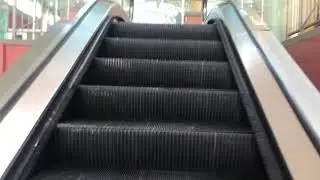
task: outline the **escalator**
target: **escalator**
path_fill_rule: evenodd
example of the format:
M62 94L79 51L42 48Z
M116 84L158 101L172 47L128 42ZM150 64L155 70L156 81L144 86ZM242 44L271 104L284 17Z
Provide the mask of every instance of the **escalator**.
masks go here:
M283 153L283 142L279 141L278 133L284 132L276 128L276 133L269 128L277 127L270 122L266 105L261 100L261 95L252 89L256 87L249 77L240 52L231 36L231 32L220 18L214 17L204 25L142 24L130 23L115 15L108 14L84 47L68 73L54 93L41 115L25 138L14 158L6 168L1 178L12 180L73 180L128 179L177 180L181 179L195 180L272 180L296 179L301 180L303 176L299 176L291 171L293 159L289 162L284 158L291 157L301 158L298 153ZM64 42L73 42L67 47L78 46L76 41L87 35L83 30L75 31L75 40L71 37ZM311 171L300 171L313 177L313 168L306 168ZM287 119L292 119L288 112L282 112ZM296 134L300 134L300 129L291 126ZM282 97L278 96L273 102L281 102ZM103 8L97 6L98 12L105 13ZM0 130L4 128L8 120L0 125ZM278 109L284 109L284 105L276 104ZM60 74L55 66L53 74ZM263 78L268 82L268 73ZM93 19L99 15L91 13ZM50 89L54 81L45 88ZM271 84L266 88L275 89ZM289 127L285 132L291 132ZM12 139L12 144L18 144ZM0 171L3 165L0 161ZM30 121L30 116L25 118ZM268 96L273 97L272 92Z
M228 58L216 24L204 25L167 25L133 24L119 22L112 24L102 42L71 98L41 156L38 160L40 164L35 166L39 169L29 178L33 180L72 179L215 179L220 180L247 179L267 179L262 164L252 129L242 103L235 79L237 78L233 72Z

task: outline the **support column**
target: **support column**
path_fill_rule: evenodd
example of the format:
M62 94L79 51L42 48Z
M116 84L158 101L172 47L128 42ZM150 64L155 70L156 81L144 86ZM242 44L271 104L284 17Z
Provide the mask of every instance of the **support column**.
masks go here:
M54 23L58 22L57 21L58 13L58 0L55 0L54 5Z
M3 39L5 39L6 25L6 20L7 18L5 10L0 7L0 40Z
M16 24L17 16L17 10L16 12L17 6L17 0L13 0L12 15L12 27L11 25L12 29L12 39L16 39L16 32L17 22Z
M8 6L5 4L4 4L2 0L0 0L0 40L2 39L6 39L6 37L8 26Z
M70 19L70 0L67 0L67 19ZM122 4L122 6L123 6L123 5Z
M304 6L303 8L304 2L303 4L304 0L300 0L299 3L299 27L302 27L304 22L303 12L304 8ZM300 32L301 34L301 31Z
M261 8L260 6L261 10L261 16L260 23L264 22L264 9L265 11L264 6L264 0L262 0L261 3Z
M37 13L36 14L37 10L37 6L36 8L37 4L37 0L33 0L33 3L34 9L32 23L32 39L34 40L36 37L36 29L37 15L36 17Z
M185 14L185 0L180 0L182 1L181 5L182 3L181 12L181 24L184 24Z

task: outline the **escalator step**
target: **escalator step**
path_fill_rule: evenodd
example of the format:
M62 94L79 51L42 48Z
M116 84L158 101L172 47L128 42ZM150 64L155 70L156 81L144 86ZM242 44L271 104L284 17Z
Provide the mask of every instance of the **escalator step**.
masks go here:
M224 62L175 61L150 60L138 59L120 59L100 58L96 58L93 62L87 73L87 75L84 79L84 83L87 84L125 86L165 87L204 88L209 88L230 89L234 87L231 70L228 63Z
M208 41L186 40L172 40L156 39L142 39L120 38L106 38L103 42L99 51L98 56L103 57L135 58L159 59L163 59L186 60L196 60L219 61L225 61L225 54L222 43L219 41Z
M240 100L236 91L203 90L158 88L113 86L85 86L81 85L75 93L69 106L71 107L69 114L73 117L100 119L118 119L151 120L159 120L171 122L174 121L191 121L206 122L227 121L236 122L241 121L241 111Z
M82 120L77 119L72 121L59 123L54 136L55 159L60 163L71 167L84 168L88 167L94 168L131 169L186 170L202 171L233 172L248 171L253 169L257 162L257 155L253 138L250 129L239 123L229 127L226 125L200 125L181 123L134 122L122 121L106 121Z
M219 37L216 26L212 24L210 25L191 25L169 24L146 24L124 23L114 23L109 30L108 35L114 37L119 37L142 38L153 38L157 39L161 38L166 39L182 39L203 40L219 40Z
M96 170L84 169L58 168L53 170L48 170L43 172L31 180L238 180L240 179L233 174L222 175L209 172L187 172L167 171L145 170L130 171L128 170L106 170L94 169Z

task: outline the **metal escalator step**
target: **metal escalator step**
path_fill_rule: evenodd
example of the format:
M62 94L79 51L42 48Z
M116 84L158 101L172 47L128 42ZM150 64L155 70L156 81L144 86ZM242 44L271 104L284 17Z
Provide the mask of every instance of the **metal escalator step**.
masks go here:
M175 39L182 39L203 40L220 40L219 35L216 27L214 24L208 25L191 25L169 24L147 24L125 23L113 23L109 31L108 35L112 37L119 37L142 38L152 38Z
M96 121L88 119L84 120L76 120L58 123L54 138L55 158L61 164L67 165L71 167L87 168L138 169L177 170L224 172L234 173L253 171L258 159L253 137L249 128L240 123L231 125L231 128L226 125L201 125L182 123L135 122L129 121Z
M87 84L123 86L168 87L195 88L207 88L230 89L234 87L232 75L228 62L181 61L169 61L157 60L135 59L96 58L92 63L84 79L84 83Z
M75 93L69 106L71 107L69 112L72 117L99 119L120 119L143 120L148 120L152 119L159 120L163 120L168 122L177 121L189 121L206 122L226 121L237 122L242 120L241 114L242 116L240 101L237 91L202 90L186 89L177 89L140 87L108 86L86 86L82 85Z
M43 172L31 180L239 180L239 177L237 177L233 174L218 174L210 172L196 172L170 171L148 170L114 170L106 169L108 170L94 169L96 170L90 169L85 169L63 168L65 169L60 168L56 168Z
M101 48L98 54L99 57L107 57L130 58L164 59L185 60L196 60L219 61L225 61L225 54L222 43L219 41L209 41L187 40L176 40L154 39L143 39L121 38L105 38L101 46Z

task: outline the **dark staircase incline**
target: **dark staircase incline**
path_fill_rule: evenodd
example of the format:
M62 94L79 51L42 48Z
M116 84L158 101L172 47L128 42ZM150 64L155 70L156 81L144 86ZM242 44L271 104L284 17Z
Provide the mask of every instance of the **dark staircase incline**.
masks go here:
M246 180L267 179L265 175L254 135L242 106L240 95L235 84L234 77L215 24L209 25L161 25L113 23L108 32L96 56L91 62L90 66L76 90L53 134L46 148L49 154L44 166L29 179L36 180L48 180L59 179L63 180L90 179L94 180L107 179L133 179L186 180L202 179L221 180Z

